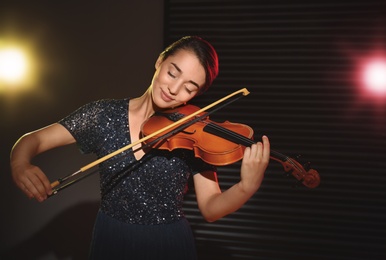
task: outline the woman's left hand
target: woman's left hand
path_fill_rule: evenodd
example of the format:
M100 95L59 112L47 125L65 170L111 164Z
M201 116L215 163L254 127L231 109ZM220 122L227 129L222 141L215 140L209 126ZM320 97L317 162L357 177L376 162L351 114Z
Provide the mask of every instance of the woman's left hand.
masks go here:
M262 142L258 142L250 147L246 147L244 154L241 167L241 179L239 184L244 192L251 194L255 193L259 188L261 184L264 177L264 173L269 163L270 157L270 145L269 140L267 136L262 136Z

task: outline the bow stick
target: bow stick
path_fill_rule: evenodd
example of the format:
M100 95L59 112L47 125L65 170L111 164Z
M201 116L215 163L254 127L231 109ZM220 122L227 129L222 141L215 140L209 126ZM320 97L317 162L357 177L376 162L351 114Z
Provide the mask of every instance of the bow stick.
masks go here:
M245 87L228 95L216 101L193 113L184 117L177 121L136 141L115 151L100 158L82 167L77 171L64 177L60 178L55 181L51 183L51 188L55 188L67 180L81 173L86 171L107 160L147 140L153 137L174 127L184 123L190 119L203 112L219 104L236 95L241 94L244 96L248 95L250 93ZM70 185L83 178L80 178L60 187L55 189L54 189L51 196L57 194L59 190L60 190ZM153 141L152 143L158 142L160 138L163 139L169 134L173 134L175 131L171 131ZM179 126L176 131L181 131L183 129L189 126L190 124ZM209 113L206 113L194 121L195 123L205 117L207 117Z

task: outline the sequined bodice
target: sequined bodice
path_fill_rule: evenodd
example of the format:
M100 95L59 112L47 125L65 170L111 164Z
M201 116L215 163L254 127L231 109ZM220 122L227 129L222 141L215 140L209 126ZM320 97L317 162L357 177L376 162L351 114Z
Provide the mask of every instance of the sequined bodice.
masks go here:
M126 223L141 224L155 224L170 223L183 217L182 205L188 179L191 174L207 170L214 170L213 166L206 164L202 160L195 158L192 151L180 149L171 151L152 150L143 156L140 160L136 160L131 149L104 162L100 165L101 187L101 210L108 215ZM128 99L123 100L102 100L90 103L82 107L59 122L69 130L76 140L81 151L85 153L94 152L99 158L131 143L128 122Z

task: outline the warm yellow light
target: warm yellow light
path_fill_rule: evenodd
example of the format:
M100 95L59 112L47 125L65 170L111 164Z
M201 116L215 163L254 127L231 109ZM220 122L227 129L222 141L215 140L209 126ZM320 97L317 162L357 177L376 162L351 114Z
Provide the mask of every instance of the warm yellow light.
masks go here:
M9 47L8 48L0 49L0 81L4 81L6 83L15 83L20 82L24 80L28 69L28 61L25 53L21 49Z
M24 97L34 95L44 96L47 93L42 91L41 72L41 68L45 61L40 57L45 57L39 52L40 40L36 35L27 35L19 36L16 30L8 29L8 32L3 35L0 31L0 98L2 103L6 101L8 109L9 108L17 104L17 100L22 100Z

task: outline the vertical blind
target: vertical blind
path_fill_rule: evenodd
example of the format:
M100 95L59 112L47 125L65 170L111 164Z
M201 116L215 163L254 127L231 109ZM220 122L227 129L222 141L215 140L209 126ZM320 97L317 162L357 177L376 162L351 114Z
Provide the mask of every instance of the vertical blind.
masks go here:
M233 0L220 1L166 0L165 5L165 46L184 35L198 35L210 41L218 51L220 64L220 74L208 92L192 103L201 107L242 88L246 88L252 93L210 115L212 120L222 122L226 120L249 125L254 129L256 141L264 133L270 138L271 148L304 163L311 162L311 168L320 172L321 185L314 189L307 188L285 173L281 163L271 161L260 189L240 210L213 223L205 222L198 211L192 183L186 198L185 211L194 231L200 259L382 259L386 259L386 147L386 99L373 99L362 91L358 80L359 66L366 57L386 49L384 1L330 1L259 1ZM221 188L225 190L239 181L240 161L232 165L218 168L218 176Z

